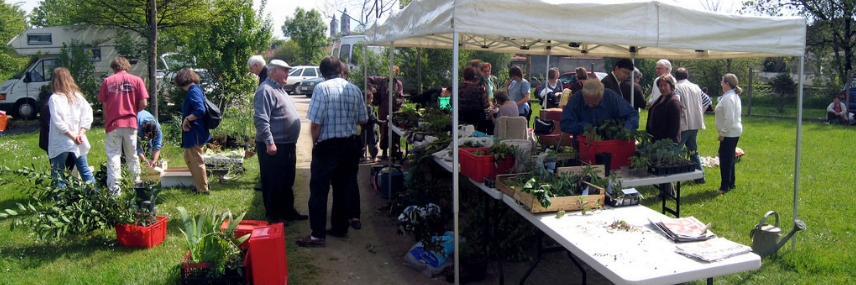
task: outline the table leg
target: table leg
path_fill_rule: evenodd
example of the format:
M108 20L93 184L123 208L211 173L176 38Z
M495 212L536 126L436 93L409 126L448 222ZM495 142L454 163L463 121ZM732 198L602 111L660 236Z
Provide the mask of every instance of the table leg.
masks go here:
M676 195L675 199L676 203L676 212L674 213L677 219L678 218L680 217L681 191L681 183L682 182L678 181L676 183Z
M566 251L569 258L579 270L582 276L582 283L580 284L587 284L587 277L586 272L579 262L576 259L570 251Z
M488 200L493 200L494 199L489 199L487 195L481 195L482 202L485 206L485 210L483 230L483 243L486 248L485 252L489 255L491 250L493 251L496 259L500 280L499 285L504 284L504 274L497 244L496 245L495 230L491 225L491 220L495 219L494 209L491 205L495 203Z
M665 193L662 200L662 214L670 213L674 215L676 218L680 217L680 198L681 194L680 190L681 182L677 180L675 187L675 196L670 195L664 191L663 186L664 184L656 185L655 187L661 190L662 193ZM667 207L667 200L671 200L670 199L674 200L676 204L675 209Z
M543 237L543 232L539 230L537 233L537 249L536 258L534 262L521 278L519 282L520 285L523 285L528 277L539 263L541 261L543 253L555 252L562 251L567 251L564 247L560 246L547 248L544 248L542 243Z
M519 282L520 285L524 285L525 281L541 260L543 247L542 242L543 233L539 230L536 235L537 235L537 248L536 259L535 259L533 264L527 270Z

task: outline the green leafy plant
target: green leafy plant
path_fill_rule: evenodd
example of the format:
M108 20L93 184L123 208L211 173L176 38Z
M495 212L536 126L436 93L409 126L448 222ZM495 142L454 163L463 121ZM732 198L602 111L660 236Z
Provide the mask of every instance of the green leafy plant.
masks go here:
M403 124L407 128L417 127L421 116L413 104L404 104L397 112L393 113L393 121L396 125Z
M412 235L416 241L421 242L426 249L436 252L444 252L442 244L442 240L432 238L443 235L446 221L441 214L439 206L430 203L423 206L409 206L403 210L398 220L397 235L403 235L406 233Z
M218 214L212 209L205 209L198 215L191 217L184 207L179 206L177 209L180 215L182 226L181 231L185 237L187 248L190 253L190 261L198 263L209 263L213 265L214 270L210 271L208 277L215 277L224 276L226 268L233 269L240 267L243 258L238 246L249 238L249 234L239 237L234 237L234 232L245 214L240 215L234 219L230 211ZM228 226L226 230L221 230L220 226L228 219Z
M619 119L611 119L607 120L598 120L597 124L592 124L585 126L582 135L588 138L587 145L592 141L617 140L630 140L635 138L634 132L624 128L625 120Z
M40 239L57 239L91 232L100 229L110 229L114 224L126 219L126 206L122 204L120 198L113 197L105 190L99 190L95 185L83 181L71 175L66 175L65 188L56 187L50 175L32 168L24 167L18 170L12 171L4 166L3 176L14 175L13 179L3 178L3 184L14 183L19 183L33 199L26 206L21 203L16 203L18 210L6 209L0 214L0 218L14 218L9 230L13 230L20 226L26 227L34 231Z
M631 169L647 169L648 166L650 166L650 161L648 157L644 156L637 156L635 155L629 158L630 166Z

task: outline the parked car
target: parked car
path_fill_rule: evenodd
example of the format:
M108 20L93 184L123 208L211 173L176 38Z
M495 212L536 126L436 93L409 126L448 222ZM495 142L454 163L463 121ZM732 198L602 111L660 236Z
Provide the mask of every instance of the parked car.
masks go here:
M287 81L284 87L285 90L291 93L295 93L297 88L302 81L310 79L319 78L320 76L320 71L318 66L296 66L291 68Z
M563 89L568 88L577 80L576 75L575 77L576 71L572 72L565 72L557 79L562 83ZM601 72L589 72L588 78L592 78L596 76L598 80L601 80L607 76L607 73ZM531 95L533 95L533 101L538 93L539 95L543 87L543 84L536 87L535 92Z
M307 98L311 98L315 87L319 83L324 81L324 79L320 77L301 81L298 86L294 90L294 94L297 95L304 94Z
M206 96L212 96L216 92L222 90L222 85L214 76L205 69L194 68L193 70L200 78L200 85L203 91ZM175 71L171 71L164 74L161 80L158 81L158 91L161 96L165 96L164 98L168 102L173 102L169 97L173 90L179 88L174 84Z

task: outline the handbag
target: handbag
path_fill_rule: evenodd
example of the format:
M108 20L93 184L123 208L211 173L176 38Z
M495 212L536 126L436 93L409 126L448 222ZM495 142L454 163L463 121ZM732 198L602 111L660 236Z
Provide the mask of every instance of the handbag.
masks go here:
M554 131L555 127L555 125L553 121L547 121L541 120L537 115L535 118L534 129L534 133L539 135L550 134Z

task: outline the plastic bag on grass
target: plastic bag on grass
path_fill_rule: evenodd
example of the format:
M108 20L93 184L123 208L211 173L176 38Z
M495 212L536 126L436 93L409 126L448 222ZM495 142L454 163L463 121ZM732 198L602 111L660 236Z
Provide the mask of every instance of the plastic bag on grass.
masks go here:
M447 232L442 236L435 236L431 238L435 241L441 241L443 245L443 253L426 250L421 242L417 242L404 256L405 264L418 270L419 272L428 277L433 277L443 272L443 270L453 264L453 260L448 258L454 253L454 236L453 232Z

